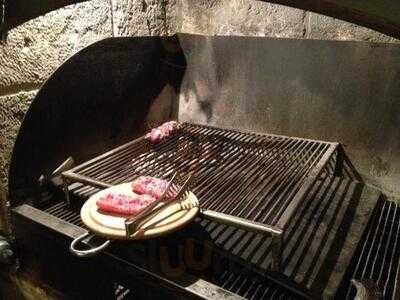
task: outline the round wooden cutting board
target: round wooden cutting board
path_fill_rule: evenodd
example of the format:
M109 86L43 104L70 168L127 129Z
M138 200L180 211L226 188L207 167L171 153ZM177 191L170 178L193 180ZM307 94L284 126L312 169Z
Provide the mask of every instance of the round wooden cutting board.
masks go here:
M139 229L130 239L146 239L151 238L171 232L178 229L194 219L199 211L199 203L197 197L191 192L189 192L187 198L178 203L169 205L146 222ZM90 230L99 235L113 239L127 239L125 228L125 217L116 216L99 211L96 202L99 198L104 196L109 193L116 193L132 195L131 183L124 183L103 190L91 196L81 208L81 217L83 222ZM187 210L181 206L185 204L190 204Z

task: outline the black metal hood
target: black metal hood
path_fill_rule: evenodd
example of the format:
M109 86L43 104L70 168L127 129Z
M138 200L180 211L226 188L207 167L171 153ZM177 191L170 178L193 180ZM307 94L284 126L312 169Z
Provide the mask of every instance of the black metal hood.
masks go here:
M109 38L93 44L74 55L56 70L39 90L26 115L19 131L12 156L9 174L9 195L12 203L18 203L18 199L30 198L35 191L40 175L49 176L56 167L70 156L78 163L106 150L112 148L144 133L147 129L147 117L152 104L159 96L167 84L172 91L180 85L173 81L179 81L179 72L170 68L179 60L184 65L183 55L165 46L175 38L145 37L133 38Z

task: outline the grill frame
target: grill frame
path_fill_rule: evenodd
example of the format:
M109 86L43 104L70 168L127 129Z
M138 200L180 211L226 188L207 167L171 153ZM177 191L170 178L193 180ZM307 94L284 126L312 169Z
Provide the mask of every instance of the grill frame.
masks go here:
M319 178L330 161L334 159L333 173L341 168L341 157L338 143L268 134L205 125L193 124L185 122L180 130L159 146L152 147L144 136L127 143L94 158L62 173L63 187L67 201L71 204L70 193L76 193L80 196L89 196L97 190L89 187L107 188L115 184L133 179L132 174L138 176L143 174L126 171L126 167L131 165L150 165L150 170L154 170L158 163L165 169L164 164L170 165L166 168L170 174L175 168L169 164L170 156L162 157L159 162L153 157L161 153L180 153L172 159L178 166L203 171L198 173L204 179L210 172L212 178L222 175L222 171L230 172L230 177L235 177L239 171L253 174L246 179L250 191L254 181L263 186L252 199L258 201L256 206L252 208L250 200L244 205L252 212L256 212L259 205L264 209L272 202L272 209L266 211L268 215L273 216L275 206L282 212L282 207L276 206L281 202L288 203L279 218L274 217L275 222L266 222L227 213L212 209L213 205L222 206L209 196L204 202L212 205L204 207L201 192L199 196L202 205L201 213L205 218L228 225L232 225L246 230L273 236L273 258L272 270L279 270L282 250L283 235L293 215L313 185ZM238 209L238 200L229 202L229 206L233 206L233 211ZM185 134L193 134L194 143L185 137ZM121 173L128 172L121 178L117 170L122 165ZM272 173L265 172L264 165L272 168ZM255 197L261 192L265 195L259 200ZM223 163L220 169L217 160L222 158ZM217 188L225 193L226 182L224 186ZM86 185L90 188L83 186L73 187L77 183ZM226 170L231 164L237 169ZM114 182L104 180L108 175ZM266 196L273 195L267 202ZM208 183L203 190L213 184ZM211 181L218 183L218 178ZM204 162L211 165L202 166ZM261 211L255 215L262 216ZM247 164L243 166L241 159ZM268 193L264 194L267 186ZM233 189L230 194L238 190ZM215 140L209 143L210 138ZM274 198L280 201L273 202ZM215 167L217 171L210 170ZM199 186L204 186L203 181ZM213 166L212 160L217 166ZM205 151L205 156L201 157ZM225 151L226 146L229 150Z

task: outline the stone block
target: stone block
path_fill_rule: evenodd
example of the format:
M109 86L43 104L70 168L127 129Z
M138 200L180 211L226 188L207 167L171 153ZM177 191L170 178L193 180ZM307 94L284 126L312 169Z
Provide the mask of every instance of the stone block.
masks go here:
M173 3L168 5L168 1L150 0L113 0L113 22L115 36L139 36L162 35L166 35L168 31L167 16L167 10Z
M0 95L15 93L21 90L30 90L38 88L49 75L70 56L86 46L98 40L112 36L110 2L102 0L95 0L69 6L49 13L45 15L29 21L9 31L6 44L0 44Z
M327 40L345 40L386 43L400 42L400 41L396 39L370 29L351 23L314 13L308 13L306 20L308 24L307 29L307 38Z
M0 97L0 184L7 185L8 171L11 155L14 143L20 126L25 114L28 109L30 104L36 93L36 91L31 91L29 92L22 92L15 94Z
M181 17L182 19L181 32L212 35L234 35L257 36L264 36L290 38L299 38L303 37L304 29L304 11L280 5L247 0L222 0L218 1L206 0L201 1L195 0L183 0L181 7Z

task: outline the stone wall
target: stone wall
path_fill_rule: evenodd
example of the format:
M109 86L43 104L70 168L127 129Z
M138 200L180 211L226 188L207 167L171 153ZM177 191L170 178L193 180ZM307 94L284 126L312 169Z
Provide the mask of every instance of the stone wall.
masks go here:
M179 7L180 13L180 32L201 34L220 35L269 36L267 37L288 38L324 39L335 40L349 40L375 42L396 42L395 39L366 28L332 18L309 12L284 6L257 1L245 0L182 0Z
M32 100L40 86L53 71L68 58L79 50L96 41L112 36L161 35L167 34L168 30L166 10L172 5L156 1L115 0L111 2L102 0L94 0L80 4L74 5L52 12L28 22L10 31L6 43L0 45L0 183L7 185L7 173L11 151L21 122Z

